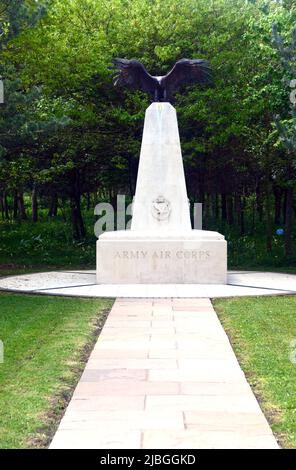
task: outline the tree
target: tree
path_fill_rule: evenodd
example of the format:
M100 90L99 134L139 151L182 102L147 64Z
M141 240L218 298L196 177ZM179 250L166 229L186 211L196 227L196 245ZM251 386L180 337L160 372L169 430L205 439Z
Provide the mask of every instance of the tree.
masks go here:
M29 185L33 186L34 211L33 220L37 221L36 184L32 182L32 175L35 165L34 159L42 138L55 130L66 121L60 117L56 117L51 113L46 115L42 100L42 87L34 85L27 88L20 77L17 64L13 64L8 60L11 46L16 38L24 31L32 29L46 12L46 6L47 2L39 3L21 0L5 1L0 1L0 52L1 56L0 69L0 76L4 77L5 95L5 102L0 109L0 190L2 194L2 200L4 216L8 220L7 193L12 191L14 199L14 218L27 219L23 198L24 188Z
M286 91L282 84L283 71L271 39L272 24L277 20L285 37L295 21L295 9L292 2L280 3L263 1L225 0L103 0L52 0L46 13L34 28L27 28L10 42L4 53L5 64L12 64L18 71L18 76L25 90L41 89L41 96L38 100L39 119L64 113L72 119L67 128L39 139L34 146L28 144L25 151L17 150L18 162L25 167L30 155L29 178L24 184L27 191L35 187L47 197L49 205L56 207L57 197L67 202L71 207L74 234L79 238L85 231L81 205L84 197L94 202L99 198L113 200L120 191L133 197L134 193L145 106L149 105L144 95L112 87L109 66L113 56L139 58L152 74L164 74L180 57L198 57L210 59L214 72L215 86L207 89L192 88L176 96L176 102L189 195L192 199L205 203L205 227L221 224L226 230L229 225L241 235L265 226L269 252L273 247L273 217L274 205L279 212L279 193L286 195L286 184L284 151L277 143L277 132L273 124L275 114L286 115ZM13 183L15 167L7 167L5 182ZM247 223L252 210L252 223Z
M295 94L296 80L295 82L296 72L295 58L296 50L296 28L293 29L290 42L286 45L284 39L280 34L277 24L273 25L273 43L279 54L283 67L283 71L286 72L283 79L284 83L289 83L292 89L290 96L290 101L289 105L290 111L288 115L282 120L278 114L275 118L275 120L281 142L286 150L287 159L286 166L286 171L284 176L286 189L285 231L285 247L286 257L291 256L292 252L292 225L293 203L293 197L295 188L296 152L296 103ZM290 81L288 78L290 75Z

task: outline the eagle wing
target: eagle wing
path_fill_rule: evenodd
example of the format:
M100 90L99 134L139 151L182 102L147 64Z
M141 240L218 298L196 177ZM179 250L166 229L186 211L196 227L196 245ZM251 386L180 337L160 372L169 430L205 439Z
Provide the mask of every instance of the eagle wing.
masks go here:
M162 79L162 84L166 89L169 96L173 95L176 90L181 86L195 83L204 84L210 83L212 80L212 73L209 62L203 59L182 59L176 62L172 70L166 75Z
M138 89L149 94L153 95L158 84L157 80L148 73L143 65L138 61L133 59L131 60L119 58L115 58L113 61L114 66L110 68L117 70L117 74L113 77L113 82L115 86L120 85L126 86L131 88Z

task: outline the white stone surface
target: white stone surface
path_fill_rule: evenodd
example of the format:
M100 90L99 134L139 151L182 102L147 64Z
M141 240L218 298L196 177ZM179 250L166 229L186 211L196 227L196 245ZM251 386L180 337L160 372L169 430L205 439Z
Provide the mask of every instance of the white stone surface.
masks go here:
M96 271L57 271L0 278L0 290L53 295L88 297L111 297L134 298L211 298L245 296L296 294L296 275L279 273L247 271L228 271L227 285L209 284L132 284L97 285L96 280Z
M191 230L187 232L163 232L149 231L145 232L129 231L107 232L101 236L97 243L97 280L98 284L195 284L226 284L227 246L223 236L216 232L209 232L200 230Z
M184 174L176 111L170 103L152 103L146 111L135 198L133 204L133 213L131 230L105 233L100 236L97 245L97 284L226 284L227 268L227 245L223 236L215 232L192 230L191 226L189 206Z
M122 230L124 231L106 232L101 235L102 239L114 240L116 241L123 238L126 240L133 240L164 241L168 240L177 241L183 240L184 241L188 240L192 241L199 240L205 241L214 240L225 240L224 236L217 232L212 231L200 230L180 231L182 230L166 231L159 231L154 230L148 231L141 230L143 231Z
M191 230L191 226L188 199L185 182L176 111L170 103L159 103L151 103L146 111L138 173L136 191L133 207L133 214L131 230L178 230ZM157 220L153 214L153 202L161 196L170 203L170 212L168 217L163 220Z

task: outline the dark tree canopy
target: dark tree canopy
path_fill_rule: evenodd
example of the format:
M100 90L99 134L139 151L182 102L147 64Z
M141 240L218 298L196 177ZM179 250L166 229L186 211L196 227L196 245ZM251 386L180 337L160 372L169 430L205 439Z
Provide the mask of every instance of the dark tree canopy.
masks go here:
M295 65L295 34L291 34L296 22L296 1L237 0L75 0L0 0L0 76L4 79L6 91L4 105L0 105L0 218L9 224L15 219L23 219L25 208L34 221L45 213L53 220L59 217L72 224L75 236L80 239L87 233L91 238L94 204L103 201L115 203L117 194L125 194L130 200L134 196L145 110L151 99L173 99L177 111L188 194L192 201L203 203L204 227L220 231L228 237L231 263L241 264L245 254L254 255L254 263L290 261L295 253L296 176L295 151L295 110L289 100ZM117 70L118 80L124 86L112 87L109 66L114 57L135 57L141 62L123 61ZM290 245L275 235L277 226L292 236ZM208 57L214 74L214 87L200 85L210 79ZM181 57L201 57L196 61L181 61ZM278 26L273 41L272 28L275 22ZM196 82L184 92L181 88ZM275 115L280 117L275 125Z

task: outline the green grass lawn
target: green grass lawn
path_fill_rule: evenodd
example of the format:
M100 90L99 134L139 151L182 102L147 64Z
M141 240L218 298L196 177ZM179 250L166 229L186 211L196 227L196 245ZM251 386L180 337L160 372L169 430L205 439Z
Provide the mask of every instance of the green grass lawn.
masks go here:
M265 297L218 299L214 300L214 306L227 333L248 380L261 404L263 410L282 446L296 448L296 297L292 296ZM294 347L290 344L295 339ZM290 360L294 357L295 363Z
M0 339L4 344L4 362L0 364L0 448L45 447L53 433L76 383L79 378L92 346L112 304L112 300L102 300L23 295L0 293Z
M0 339L4 344L4 362L0 364L0 448L46 447L54 433L60 418L78 380L95 339L112 304L111 300L102 300L23 295L0 293ZM249 381L275 433L284 447L296 447L296 364L290 360L296 358L296 342L291 348L291 342L296 339L296 297L290 296L216 299L214 305Z

